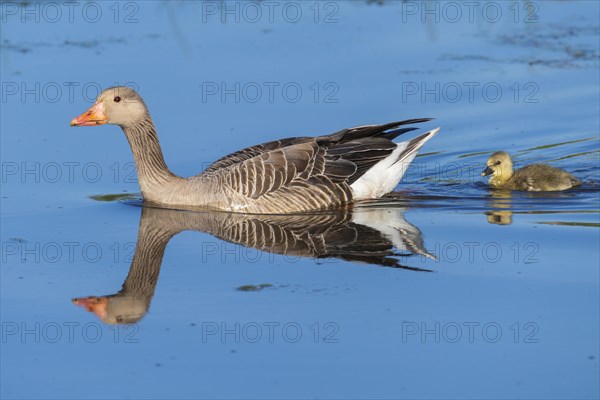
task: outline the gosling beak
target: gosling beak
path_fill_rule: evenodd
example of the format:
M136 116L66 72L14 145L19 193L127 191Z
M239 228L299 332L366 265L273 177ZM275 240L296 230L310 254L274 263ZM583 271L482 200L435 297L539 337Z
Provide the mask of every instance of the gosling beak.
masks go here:
M494 173L492 172L494 172L490 166L486 166L486 168L482 171L481 176L487 176Z
M97 102L92 105L86 112L79 116L75 118L70 122L70 126L94 126L108 123L107 122L107 118L104 113L104 106L102 102Z
M72 299L72 303L82 307L86 309L87 311L92 312L102 319L106 316L106 311L108 300L106 297L87 297L85 298L76 298Z

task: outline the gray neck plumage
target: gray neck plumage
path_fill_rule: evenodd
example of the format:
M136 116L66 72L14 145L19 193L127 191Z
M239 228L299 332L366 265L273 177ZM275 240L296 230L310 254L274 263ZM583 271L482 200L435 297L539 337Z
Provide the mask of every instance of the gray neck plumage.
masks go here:
M129 273L118 295L124 296L137 297L143 297L148 299L148 303L153 295L157 283L166 246L175 232L164 229L158 224L152 224L152 221L144 218L145 209L143 209L134 256L131 265Z
M178 177L170 171L165 162L155 128L151 116L147 115L143 120L133 125L122 127L132 150L142 194L152 193L153 189L174 180Z

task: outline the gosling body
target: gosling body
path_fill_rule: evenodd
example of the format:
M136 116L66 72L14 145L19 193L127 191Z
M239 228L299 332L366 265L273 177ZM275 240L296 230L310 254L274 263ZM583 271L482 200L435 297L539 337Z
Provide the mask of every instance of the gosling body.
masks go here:
M534 191L558 191L567 190L580 185L580 181L569 173L561 169L546 164L538 163L528 165L514 171L511 158L508 153L501 151L492 154L487 161L487 165L481 176L486 176L491 175L489 182L490 187L509 190Z

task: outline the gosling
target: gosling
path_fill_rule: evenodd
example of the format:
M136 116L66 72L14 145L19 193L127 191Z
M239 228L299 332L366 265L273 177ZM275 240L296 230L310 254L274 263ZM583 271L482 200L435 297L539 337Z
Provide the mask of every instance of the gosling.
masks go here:
M489 181L491 187L510 190L537 191L558 191L565 190L581 185L580 181L566 171L544 164L532 164L513 171L512 160L508 153L501 151L492 154L487 161L487 166L480 175L485 176L492 175Z

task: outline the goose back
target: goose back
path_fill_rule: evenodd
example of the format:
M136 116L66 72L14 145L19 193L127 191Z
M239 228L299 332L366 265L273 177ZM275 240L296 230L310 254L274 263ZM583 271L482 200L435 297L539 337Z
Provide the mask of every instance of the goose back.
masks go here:
M363 126L347 129L326 136L288 138L256 145L231 154L216 161L201 174L190 179L205 180L218 203L217 208L253 213L301 212L346 204L355 199L377 197L392 190L397 184L406 168L406 164L386 178L389 182L377 191L365 196L364 183L353 186L379 163L385 164L385 169L402 162L409 163L419 149L437 130L429 132L410 141L398 143L392 141L398 136L417 128L411 127L396 129L400 126L428 121L430 119L415 119L380 125ZM380 186L379 177L374 177L373 182Z

